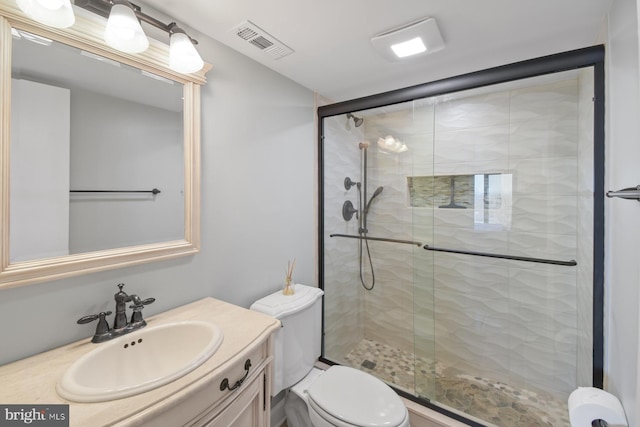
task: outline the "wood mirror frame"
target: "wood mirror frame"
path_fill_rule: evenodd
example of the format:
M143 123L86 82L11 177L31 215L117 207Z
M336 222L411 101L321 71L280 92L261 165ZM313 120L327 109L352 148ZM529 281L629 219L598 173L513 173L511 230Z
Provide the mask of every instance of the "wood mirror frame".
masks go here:
M72 27L64 29L48 27L34 21L25 15L13 1L0 0L0 289L59 279L72 276L193 254L199 251L200 237L200 87L206 83L205 73L212 67L208 64L199 72L187 75L173 71L168 66L168 45L151 40L149 48L141 54L127 54L109 47L103 40L105 19L75 6L76 22ZM12 28L27 31L175 81L183 84L184 92L184 239L126 247L11 263L9 254L10 212L11 84Z

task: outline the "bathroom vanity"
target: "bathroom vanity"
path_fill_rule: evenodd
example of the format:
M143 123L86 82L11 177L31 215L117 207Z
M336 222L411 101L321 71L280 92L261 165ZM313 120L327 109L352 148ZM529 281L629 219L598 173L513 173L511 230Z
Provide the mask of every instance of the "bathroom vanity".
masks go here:
M273 356L272 336L281 325L277 319L211 298L206 298L148 318L148 328L180 322L191 321L209 322L218 326L223 334L222 344L211 357L194 370L167 384L142 393L120 399L90 403L78 403L63 399L56 391L58 381L73 363L102 344L92 344L89 338L0 367L0 403L28 405L69 404L70 426L183 426L269 426L270 416L271 367Z

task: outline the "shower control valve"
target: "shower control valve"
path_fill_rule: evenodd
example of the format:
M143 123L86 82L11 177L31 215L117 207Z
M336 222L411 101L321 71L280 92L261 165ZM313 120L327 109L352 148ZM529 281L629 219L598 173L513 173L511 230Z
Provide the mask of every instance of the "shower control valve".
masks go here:
M344 182L344 186L346 190L350 190L350 188L354 186L359 185L359 183L352 180L351 179L350 177L345 177Z
M357 220L358 216L358 210L354 208L354 207L351 201L345 201L343 205L342 212L343 217L345 221L350 221L355 213Z

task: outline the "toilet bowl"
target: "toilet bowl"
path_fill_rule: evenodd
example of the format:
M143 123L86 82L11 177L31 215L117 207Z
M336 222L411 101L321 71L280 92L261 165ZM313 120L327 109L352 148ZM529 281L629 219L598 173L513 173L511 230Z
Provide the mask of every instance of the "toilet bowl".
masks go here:
M386 384L373 376L353 368L341 366L333 366L325 371L315 368L302 380L291 388L285 403L288 427L409 427L408 412L400 397Z
M337 365L324 370L313 367L320 353L321 331L321 298L323 291L317 288L296 284L294 295L285 295L278 291L255 302L250 309L274 316L282 322L282 327L276 333L274 339L273 386L272 393L273 397L283 390L288 390L284 406L288 427L410 427L407 408L394 390L376 377L356 369Z
M337 426L343 427L370 426L405 427L409 425L407 409L398 395L385 383L371 375L353 368L342 366L333 366L326 371L313 382L308 390L309 413L312 425L316 427Z

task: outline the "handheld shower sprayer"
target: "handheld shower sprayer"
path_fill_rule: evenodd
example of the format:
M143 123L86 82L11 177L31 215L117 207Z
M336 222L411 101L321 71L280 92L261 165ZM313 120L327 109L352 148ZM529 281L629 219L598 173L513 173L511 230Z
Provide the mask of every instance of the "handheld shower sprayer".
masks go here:
M374 192L366 206L364 210L364 213L368 213L370 206L374 199L382 193L384 187L380 186Z
M360 240L359 255L359 269L361 283L364 288L369 291L373 290L375 283L375 275L373 263L368 240L363 239ZM366 205L362 211L360 218L360 224L359 232L360 236L366 237L368 232L367 225L367 221L369 210L374 199L382 193L383 187L379 186L374 192ZM371 277L371 282L368 286L363 269L364 254L363 247L364 245L366 248L366 257L368 258ZM366 201L366 180L365 178L364 191L362 202Z

